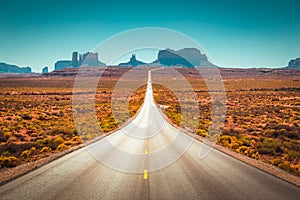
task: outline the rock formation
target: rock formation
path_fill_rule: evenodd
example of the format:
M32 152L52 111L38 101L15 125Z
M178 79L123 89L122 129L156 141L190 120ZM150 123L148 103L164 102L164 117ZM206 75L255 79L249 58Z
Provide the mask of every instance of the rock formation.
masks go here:
M300 69L300 58L295 58L297 59L290 60L287 67L288 68L296 69Z
M99 61L98 57L98 53L87 52L87 53L80 55L79 60L79 66L105 66L105 64Z
M161 50L160 50L158 54L158 58L155 62L163 65L170 66L181 66L189 68L198 67L212 67L216 65L214 65L208 61L207 57L205 54L201 54L200 50L199 50L195 48L186 48L176 51L171 49Z
M31 73L32 71L33 70L29 67L21 67L14 65L12 65L4 63L0 63L0 73Z
M68 68L73 67L72 65L72 61L68 60L59 60L61 61L57 61L55 64L55 68L54 66L55 70L60 70L64 68Z
M48 73L48 67L46 65L42 70L42 74L44 74Z
M136 59L136 55L134 54L133 53L129 61L125 63L120 63L119 66L125 66L123 67L128 66L137 66L147 64L143 62Z
M99 61L98 57L98 53L86 52L88 53L82 54L78 54L78 52L73 52L72 55L72 60L60 60L55 63L55 70L60 70L66 68L74 68L82 66L105 66L105 64Z
M74 67L78 67L79 63L78 62L78 52L73 52L72 55L72 66Z

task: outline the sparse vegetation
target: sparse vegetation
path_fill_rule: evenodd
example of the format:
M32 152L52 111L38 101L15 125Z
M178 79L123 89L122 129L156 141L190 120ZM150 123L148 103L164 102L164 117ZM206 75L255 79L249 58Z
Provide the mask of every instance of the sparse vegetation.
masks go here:
M271 76L245 76L242 78L238 78L237 72L223 70L225 88L227 99L227 108L224 129L219 133L218 142L219 144L234 151L265 162L270 163L293 174L300 175L299 167L300 157L300 131L299 127L300 121L300 107L299 103L300 97L299 93L300 87L300 74L278 74ZM206 84L198 74L191 69L177 69L182 73L192 86L197 94L200 108L200 118L196 134L205 137L210 137L207 133L210 122L211 108L210 96ZM159 85L153 85L156 103L166 105L164 112L173 123L180 125L181 116L180 107L175 95L168 89ZM177 80L179 84L182 80Z
M265 74L257 76L248 75L241 76L235 72L222 70L227 99L227 107L224 129L219 133L218 143L231 150L262 161L272 164L293 174L300 175L300 97L299 93L300 83L300 76L296 74L286 74L282 76L276 74L271 76ZM98 136L98 134L89 130L87 125L86 130L76 130L73 120L72 101L72 90L74 77L52 77L50 78L4 78L0 80L0 162L1 168L12 167L26 162L30 162L48 156L52 153L62 151L83 143L83 141ZM114 69L106 74L97 89L95 102L97 122L103 133L107 133L117 128L129 119L118 119L113 115L111 105L111 97L114 87L118 80L128 69L120 69L120 71ZM195 133L203 137L209 137L208 130L210 125L211 105L210 96L205 82L191 69L178 69L191 84L198 98L200 113L199 124L196 124L197 129ZM173 91L162 85L153 84L154 98L171 122L180 126L183 119L179 102ZM129 117L134 116L143 102L146 87L144 84L133 93L129 102ZM157 77L156 83L159 83L159 78L164 79L172 78L172 73L167 76ZM173 84L180 84L182 80L178 79ZM196 125L187 123L184 128ZM87 133L83 135L79 131Z
M0 96L1 100L0 105L0 168L13 167L20 164L37 160L48 156L53 153L66 150L74 146L81 144L86 140L100 135L92 131L86 130L85 134L80 134L76 128L73 120L72 99L72 94L74 77L55 77L47 78L43 77L41 78L2 78L0 81ZM114 86L118 80L128 69L118 70L112 69L111 71L103 75L103 79L99 83L96 93L95 105L98 124L102 131L101 134L109 132L115 129L124 122L118 122L112 114L111 105L111 96ZM132 96L129 103L129 111L132 117L136 113L143 101L143 97L146 86L144 85L137 90Z

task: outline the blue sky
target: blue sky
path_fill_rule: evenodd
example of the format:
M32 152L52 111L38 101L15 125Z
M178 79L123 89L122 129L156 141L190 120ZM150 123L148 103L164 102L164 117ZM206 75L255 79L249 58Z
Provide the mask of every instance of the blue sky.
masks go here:
M159 1L100 1L54 0L50 1L30 0L1 0L0 13L0 61L23 66L31 66L33 70L39 72L43 66L48 66L52 69L55 62L60 59L70 59L72 51L78 51L82 53L94 49L98 44L114 34L130 29L144 27L160 27L173 29L189 36L199 42L209 55L212 62L220 66L241 67L255 67L259 66L272 67L285 66L290 59L300 56L300 24L299 11L300 1L294 0L279 1L275 0L271 1L267 0L263 1L254 0L250 1L221 1L217 0L207 1L186 0L182 1L171 0ZM143 56L136 55L139 59L143 60Z

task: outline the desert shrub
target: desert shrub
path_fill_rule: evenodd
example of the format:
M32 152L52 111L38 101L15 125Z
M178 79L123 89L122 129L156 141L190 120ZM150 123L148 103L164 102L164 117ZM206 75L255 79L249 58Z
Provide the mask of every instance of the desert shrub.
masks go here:
M21 117L23 118L21 119L27 120L31 120L33 118L31 116L27 114L23 114Z
M64 142L64 139L61 137L57 137L55 140L56 143L60 144Z
M259 153L254 151L251 151L250 154L252 155L248 155L252 158L257 159L259 158Z
M53 150L49 147L44 147L39 151L42 153L48 153L52 151Z
M28 143L20 143L22 144L11 143L5 144L0 146L0 155L3 155L4 152L9 152L11 156L12 155L16 157L19 157L23 151L24 151L33 147L39 148L38 147L38 145L34 143L30 142Z
M234 147L236 146L231 143L236 143L237 140L235 136L223 135L219 137L218 138L218 142L224 146L227 147L231 148L229 147Z
M274 155L274 156L279 155L283 152L281 147L281 143L274 140L270 138L267 138L262 141L263 142L258 142L255 147L257 151L261 154L265 154Z
M79 134L76 128L74 129L73 130L73 135L77 136Z
M300 139L300 134L296 132L292 131L283 131L285 132L281 132L281 134L291 139L295 139L296 140Z
M0 131L0 142L6 142L7 140L7 139L2 131Z
M299 127L295 126L291 126L283 124L278 124L274 122L268 122L265 128L267 129L264 132L265 136L268 137L276 138L280 136L284 136L289 138L292 139L296 139L296 140L300 139L300 131Z
M251 146L251 138L250 137L243 136L237 140L242 144L240 145L249 146L247 147Z
M39 139L35 141L35 143L42 147L49 147L54 150L56 149L59 144L59 143L54 140L51 138L46 138L42 139Z
M33 147L30 149L31 153L35 153L37 149L35 148L37 147Z
M297 158L300 158L300 152L299 151L291 150L293 151L289 151L287 154L287 159L289 160L293 160Z
M264 135L267 137L278 137L279 134L278 133L275 129L267 129L264 131Z
M37 137L39 135L37 133L33 133L29 135L32 137Z
M238 137L240 133L237 131L233 129L229 129L228 131L228 129L224 129L222 132L223 135L234 136Z
M206 137L208 134L206 130L202 129L198 129L197 132L197 134L203 137Z
M291 141L287 141L283 142L283 147L291 151L296 151L300 152L300 144L299 142L294 140L289 140Z
M69 149L69 145L68 147L67 145L63 143L61 144L57 147L57 150L62 151Z
M223 136L219 137L219 142L224 143L224 142L231 143L232 139L231 140L231 136L225 135L221 135Z
M7 167L15 167L17 165L18 161L18 160L15 156L11 156L7 157L1 156L0 159L0 168Z
M7 141L12 143L17 141L18 140L17 137L13 136L11 136L7 139L9 140Z
M68 128L60 127L61 128L56 128L51 130L51 131L48 132L48 135L62 135L69 138L73 137L74 135L78 135L78 134L77 130L73 128L69 128L68 130Z
M106 133L114 129L112 128L117 125L115 123L113 126L109 120L102 120L101 125L100 126L102 131Z
M295 172L296 170L298 175L300 174L300 162L296 163L298 164L292 165L291 163L291 166L294 170L295 168Z
M64 144L69 146L73 145L73 142L70 140L66 141L65 140Z
M29 158L29 157L31 153L29 150L26 150L22 152L20 156L20 157L25 158Z
M279 168L283 169L292 173L297 173L297 170L294 169L289 162L285 161L284 161L277 165Z
M179 125L180 125L182 116L180 113L174 113L173 110L167 110L170 108L166 109L166 113L167 115L171 120L174 124Z
M238 142L234 141L229 145L229 148L236 150L237 149L241 146L240 145Z
M279 164L284 162L285 161L279 158L277 158L272 160L269 162L273 165L278 166Z
M76 136L72 138L72 141L77 144L81 144L82 143L82 139L78 136Z
M9 133L5 133L4 136L7 140L11 137L11 134Z
M237 150L237 152L241 153L245 153L249 148L246 146L240 146Z

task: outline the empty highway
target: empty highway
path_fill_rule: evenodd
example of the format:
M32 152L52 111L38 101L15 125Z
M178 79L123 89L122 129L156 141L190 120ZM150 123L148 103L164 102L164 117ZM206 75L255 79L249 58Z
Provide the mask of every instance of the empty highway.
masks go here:
M165 120L154 103L152 91L151 72L149 72L147 89L144 104L137 116L123 128L96 142L56 160L0 187L0 200L30 199L34 200L49 199L124 199L132 200L139 199L243 199L299 199L300 191L298 187L246 164L214 149L205 159L199 159L199 151L204 145L176 129Z

